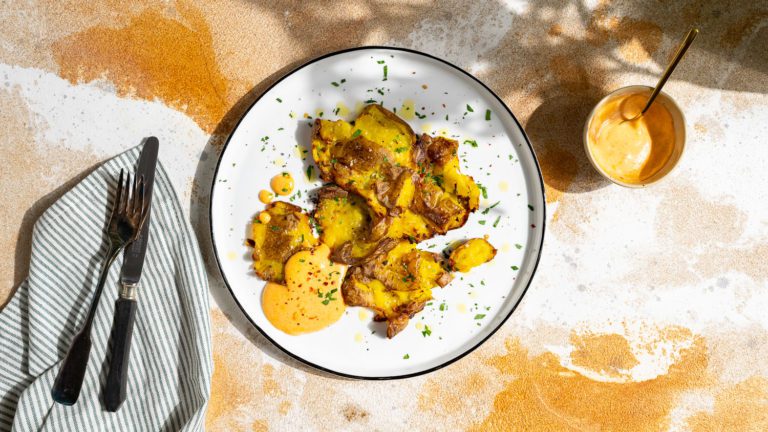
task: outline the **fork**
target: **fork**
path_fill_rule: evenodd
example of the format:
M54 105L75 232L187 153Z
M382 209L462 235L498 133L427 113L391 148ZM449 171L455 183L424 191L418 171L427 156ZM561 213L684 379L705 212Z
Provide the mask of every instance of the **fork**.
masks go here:
M90 335L93 321L102 291L111 265L117 256L126 246L137 238L146 219L148 212L144 202L144 182L143 175L140 179L135 178L131 185L131 174L127 174L127 180L123 181L124 173L121 169L115 200L107 229L108 252L104 261L99 279L86 320L82 328L74 337L54 382L51 394L54 401L64 405L73 405L78 399L82 386L92 344Z

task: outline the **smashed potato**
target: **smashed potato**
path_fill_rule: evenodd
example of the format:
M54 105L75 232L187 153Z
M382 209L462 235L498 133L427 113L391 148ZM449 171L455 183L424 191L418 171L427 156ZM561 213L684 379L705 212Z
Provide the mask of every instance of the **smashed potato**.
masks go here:
M464 273L468 272L473 268L490 261L495 257L497 251L485 238L473 238L465 242L452 251L449 256L452 268L457 271Z
M317 243L312 231L308 215L302 212L301 208L285 202L276 201L268 205L263 212L269 214L268 223L263 223L257 217L252 224L252 238L247 241L252 248L253 267L257 275L267 281L278 283L284 283L284 265L291 256L298 251L311 248Z
M445 286L452 278L443 266L442 261L439 255L417 249L414 245L406 241L397 241L390 239L385 241L387 246L380 249L363 264L351 269L341 291L347 305L368 307L376 311L376 321L388 321L387 336L391 338L404 328L413 315L423 309L425 303L432 298L431 288Z

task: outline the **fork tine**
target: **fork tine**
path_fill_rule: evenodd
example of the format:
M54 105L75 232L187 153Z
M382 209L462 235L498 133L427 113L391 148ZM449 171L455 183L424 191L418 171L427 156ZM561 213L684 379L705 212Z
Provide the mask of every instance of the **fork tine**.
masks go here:
M121 202L119 212L122 214L126 214L128 210L128 205L130 201L131 183L131 176L130 172L126 174L126 179L124 187L125 191L123 198Z
M123 187L123 183L124 171L125 170L121 169L117 187L115 199L112 210L112 214L111 217L115 217L119 212L122 197Z

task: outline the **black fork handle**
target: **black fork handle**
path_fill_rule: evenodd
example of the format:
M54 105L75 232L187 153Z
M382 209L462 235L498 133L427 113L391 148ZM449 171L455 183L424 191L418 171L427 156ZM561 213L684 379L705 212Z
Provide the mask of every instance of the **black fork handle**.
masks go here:
M51 393L53 400L58 403L65 405L72 405L76 403L82 387L92 345L90 335L94 316L111 265L123 246L115 246L115 242L111 242L110 250L102 268L100 277L93 297L88 315L83 327L75 336L56 376Z
M112 355L104 393L104 400L107 410L115 413L126 399L131 341L137 307L136 299L120 298L116 301L112 335L113 345Z

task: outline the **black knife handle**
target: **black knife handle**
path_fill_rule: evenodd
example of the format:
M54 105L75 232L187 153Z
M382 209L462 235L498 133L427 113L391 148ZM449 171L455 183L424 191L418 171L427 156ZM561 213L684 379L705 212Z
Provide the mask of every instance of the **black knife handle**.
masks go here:
M116 412L124 401L126 397L130 348L134 322L138 303L133 299L119 298L116 302L112 334L113 350L104 393L104 400L107 411Z

